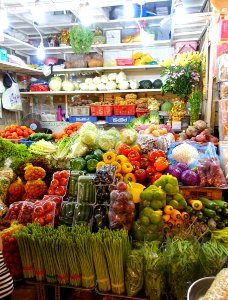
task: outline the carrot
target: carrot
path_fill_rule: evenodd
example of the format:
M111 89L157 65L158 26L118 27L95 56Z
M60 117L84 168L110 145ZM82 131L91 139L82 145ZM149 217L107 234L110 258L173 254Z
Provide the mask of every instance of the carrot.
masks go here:
M162 216L162 218L164 222L168 222L170 218L170 214L166 214Z
M175 220L177 220L181 218L181 214L178 210L174 209L171 214L171 218Z

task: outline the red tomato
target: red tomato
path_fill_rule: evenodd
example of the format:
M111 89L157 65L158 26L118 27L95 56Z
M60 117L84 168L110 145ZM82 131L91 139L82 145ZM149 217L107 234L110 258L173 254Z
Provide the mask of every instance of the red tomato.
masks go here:
M51 184L51 186L56 187L58 187L60 184L59 180L55 179L52 179Z
M5 134L5 136L6 138L11 135L10 131L6 131Z
M64 196L66 192L66 187L60 186L56 188L55 193L56 195L60 196Z
M52 223L53 221L53 215L49 213L50 214L46 214L45 217L45 222L48 223Z
M68 179L69 175L69 172L65 170L60 172L61 173L61 177L66 178Z
M59 185L62 186L66 186L68 182L68 179L66 178L61 178L59 181Z
M40 223L41 226L45 225L45 220L44 219L40 217L41 218L36 218L35 217L34 222L36 222Z
M62 172L57 171L59 172L55 172L53 175L53 179L57 179L58 180L62 178L61 173Z
M37 205L34 209L34 213L35 217L42 217L44 214L44 209L40 204L38 207Z
M54 203L50 201L48 201L43 204L43 209L45 213L48 213L53 211L54 209Z

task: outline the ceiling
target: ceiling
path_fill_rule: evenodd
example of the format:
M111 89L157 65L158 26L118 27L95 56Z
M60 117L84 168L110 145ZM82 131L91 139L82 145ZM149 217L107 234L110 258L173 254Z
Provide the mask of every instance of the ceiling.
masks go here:
M164 15L154 16L149 15L157 12L158 7L168 7L168 14L172 12L172 6L174 1L156 0L147 1L143 0L58 0L4 0L4 5L7 11L9 19L9 26L5 33L5 38L4 42L0 42L0 46L4 46L10 49L20 51L22 53L29 54L33 53L37 45L36 41L39 35L33 26L34 17L38 28L44 39L50 34L60 33L62 29L67 29L79 21L80 10L87 3L92 9L94 15L91 29L95 29L96 26L100 26L103 30L119 28L117 29L129 30L138 26L134 19L127 20L121 17L121 5L131 2L137 5L142 3L150 17L146 18L141 18L140 20L146 19L150 27L156 27L169 30L171 25L170 18ZM184 40L196 39L200 39L208 25L211 13L205 12L205 6L208 0L183 0L184 7L187 14L184 20L176 19L175 23L171 30L173 42ZM110 20L113 16L119 18L114 20ZM37 13L33 16L32 11ZM45 18L40 18L42 14Z

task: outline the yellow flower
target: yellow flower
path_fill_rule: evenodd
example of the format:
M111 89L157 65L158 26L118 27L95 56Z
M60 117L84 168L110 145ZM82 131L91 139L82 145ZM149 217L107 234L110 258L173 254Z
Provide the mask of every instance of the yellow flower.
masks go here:
M161 66L165 67L169 67L173 64L173 60L171 57L167 59L162 61L161 64Z

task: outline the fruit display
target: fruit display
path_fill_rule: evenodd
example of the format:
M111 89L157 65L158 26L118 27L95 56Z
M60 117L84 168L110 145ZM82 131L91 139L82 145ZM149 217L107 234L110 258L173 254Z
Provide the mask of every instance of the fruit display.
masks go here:
M130 231L132 227L135 215L135 206L133 202L132 201L132 197L131 193L127 190L127 185L123 182L119 181L116 186L116 189L113 189L110 195L109 221L110 227L112 229L119 229L123 228L128 230Z
M22 139L27 137L34 133L35 132L26 126L20 126L16 124L12 124L12 125L5 127L5 129L0 131L0 136L6 139Z
M16 220L17 220L21 209L23 205L23 201L18 201L20 202L16 202L10 205L8 210L2 222L3 225L7 227L11 227L10 226L11 221Z

